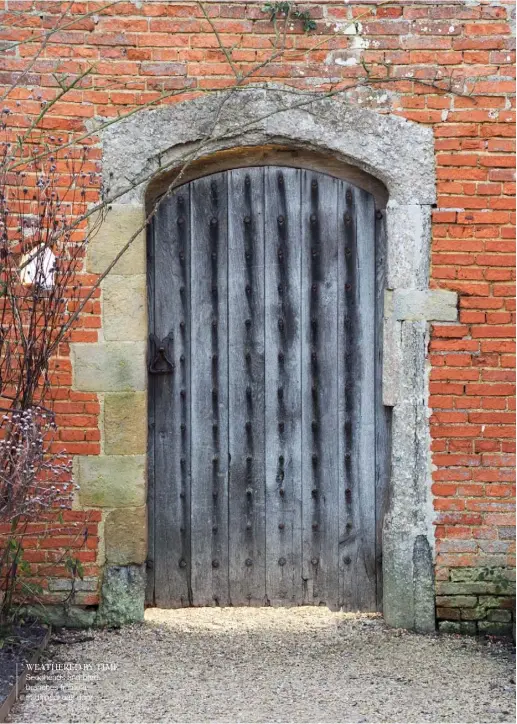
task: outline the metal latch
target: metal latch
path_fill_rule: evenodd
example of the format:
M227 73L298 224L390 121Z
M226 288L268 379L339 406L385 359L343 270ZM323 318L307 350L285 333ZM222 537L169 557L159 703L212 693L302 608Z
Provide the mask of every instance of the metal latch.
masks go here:
M148 367L149 373L158 375L165 374L172 374L175 368L174 364L169 358L169 348L172 344L173 340L173 336L170 332L162 341L155 334L150 334L150 352L149 359L151 360Z

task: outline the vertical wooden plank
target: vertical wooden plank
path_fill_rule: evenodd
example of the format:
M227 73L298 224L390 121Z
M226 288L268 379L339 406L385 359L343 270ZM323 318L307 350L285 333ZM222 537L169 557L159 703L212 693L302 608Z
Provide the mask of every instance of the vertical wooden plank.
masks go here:
M264 447L264 240L263 215L263 168L233 170L229 174L228 286L229 290L228 332L229 336L229 442L230 466L229 489L229 540L230 596L232 604L263 604L265 600L265 488Z
M301 202L302 208L302 442L303 498L303 557L304 603L325 604L332 608L338 607L338 448L337 371L337 179L303 170L302 175Z
M199 179L191 183L192 270L191 275L191 344L192 466L191 511L192 587L193 605L200 606L229 604L228 579L228 391L227 326L228 304L227 273L227 174L223 173Z
M161 205L156 216L154 242L155 270L154 333L173 367L172 373L150 375L152 396L154 401L155 432L154 436L155 498L154 504L155 592L156 605L165 607L188 606L190 602L189 496L190 424L189 408L185 392L189 390L189 352L190 348L189 301L189 190L184 188L177 191Z
M386 245L385 212L378 210L376 214L375 232L376 264L376 292L375 313L376 317L375 332L375 404L376 426L376 490L375 494L376 504L376 568L377 586L376 599L378 612L382 610L382 529L387 503L389 480L389 459L391 420L391 408L383 406L382 395L383 322L384 310L384 293L386 286Z
M148 521L148 551L146 563L146 587L145 600L147 605L155 605L155 560L156 556L155 545L155 474L154 455L155 433L155 419L154 384L149 379L148 390L148 428L147 451L147 499ZM154 216L146 230L146 254L148 329L153 333L155 328L154 316L155 290L155 260L154 249L155 219ZM148 348L147 367L150 362L151 345L149 343Z
M339 265L340 305L339 321L340 333L340 396L339 401L340 465L344 475L340 498L340 603L345 610L376 611L375 516L375 277L374 198L363 191L343 183L340 190L338 211L340 235Z
M338 254L338 391L338 449L339 489L338 493L339 527L339 606L351 611L354 596L351 586L351 556L347 553L353 534L353 511L351 503L350 492L354 483L351 462L351 449L353 429L353 377L352 360L354 340L351 319L357 287L352 295L345 288L345 284L350 284L349 279L353 279L356 265L356 227L355 210L352 206L351 190L347 182L341 181L338 187L338 196L337 219L339 237ZM346 194L349 189L348 201Z
M298 604L301 600L301 415L300 362L301 345L300 326L301 322L300 295L301 252L300 243L300 193L301 171L294 169L269 167L265 169L265 204L264 215L265 243L265 422L266 507L266 592L269 603L273 605Z
M376 326L375 305L376 270L375 259L375 209L373 196L361 189L356 188L354 192L356 197L357 247L359 299L358 304L360 315L358 321L362 330L362 340L360 350L361 375L362 383L359 387L360 395L357 417L360 422L360 431L358 444L360 477L359 494L360 524L362 547L362 560L369 585L358 586L359 610L368 611L377 611L376 598L376 583L375 487L376 471L375 389L375 330Z

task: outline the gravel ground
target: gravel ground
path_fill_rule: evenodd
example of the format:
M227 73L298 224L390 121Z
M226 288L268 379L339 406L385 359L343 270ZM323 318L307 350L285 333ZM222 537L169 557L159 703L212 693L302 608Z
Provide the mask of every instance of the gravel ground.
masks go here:
M29 691L12 711L12 722L323 722L514 722L515 679L512 648L508 644L450 636L422 636L387 628L380 617L347 615L318 608L272 609L208 609L167 610L148 609L145 623L120 629L90 632L58 632L58 640L47 649L46 662L80 664L80 670L70 673L60 671L41 675L37 683L50 688Z

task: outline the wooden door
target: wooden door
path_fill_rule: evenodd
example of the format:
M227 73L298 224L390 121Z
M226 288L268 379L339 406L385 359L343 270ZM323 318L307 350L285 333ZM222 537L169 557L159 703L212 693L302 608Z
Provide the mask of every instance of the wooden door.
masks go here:
M149 484L150 531L148 600L162 607L220 605L285 605L314 604L349 610L378 610L380 591L379 519L384 478L378 457L380 425L379 374L380 234L372 195L342 180L309 170L268 166L232 170L201 178L178 188L160 207L149 233L149 303L151 331L149 358L150 417Z

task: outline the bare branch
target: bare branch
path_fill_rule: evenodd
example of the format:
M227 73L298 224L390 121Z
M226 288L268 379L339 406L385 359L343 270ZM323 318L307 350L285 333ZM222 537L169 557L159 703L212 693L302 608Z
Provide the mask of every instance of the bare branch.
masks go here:
M237 81L240 82L241 75L238 68L234 62L231 56L231 52L227 49L222 41L221 37L214 23L207 13L205 6L203 2L198 1L197 4L201 10L204 17L210 25L215 36L218 42L220 48L227 60Z

